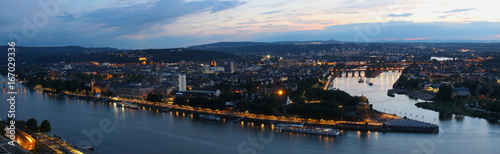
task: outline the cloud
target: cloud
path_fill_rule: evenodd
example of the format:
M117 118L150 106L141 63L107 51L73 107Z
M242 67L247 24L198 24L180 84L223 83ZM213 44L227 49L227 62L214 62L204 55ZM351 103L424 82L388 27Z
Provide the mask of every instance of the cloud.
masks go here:
M318 40L327 40L331 39L350 42L357 41L367 42L381 40L422 40L432 38L432 39L449 40L486 40L491 39L492 33L500 33L500 30L496 27L500 27L500 22L482 22L460 23L434 22L423 23L405 22L389 22L382 25L371 23L367 23L340 25L330 26L322 30L310 30L275 33L265 33L254 35L255 41L295 41ZM380 32L374 33L366 29L375 26L380 26Z
M265 24L272 23L280 21L281 20L271 20L261 21L257 21L253 19L248 19L250 20L243 22L235 24L238 25L246 25L259 24L263 24L263 23Z
M445 13L452 13L463 12L467 11L476 10L475 8L468 8L464 9L456 9L442 12Z
M82 27L81 31L87 29L78 25L85 24L100 25L100 31L106 31L108 37L118 37L138 39L144 39L148 37L154 37L159 35L164 30L157 28L158 26L171 24L180 18L186 15L204 12L214 13L236 7L245 3L237 0L229 1L209 0L191 1L187 2L182 0L161 0L159 1L149 2L130 5L119 7L109 7L79 14L73 14L65 12L58 16L58 19L70 23L75 27Z
M280 11L271 11L262 13L263 14L272 14L282 12Z
M302 40L322 40L335 39L347 41L352 41L361 35L355 30L356 25L371 40L420 38L445 39L449 38L464 39L479 39L483 38L498 39L500 20L495 14L497 11L494 7L486 5L475 6L472 4L488 3L484 0L462 3L434 0L430 2L403 1L395 3L391 0L371 1L366 0L356 1L349 0L341 1L326 1L322 0L302 1L280 0L175 0L88 0L84 1L73 1L60 7L60 13L50 17L50 22L45 26L38 29L39 33L29 39L29 46L53 46L64 45L107 46L123 48L141 48L178 47L186 45L193 45L215 41L276 41L293 39ZM30 21L35 13L43 10L39 5L28 0L11 1L4 5L0 5L0 12L6 15L0 17L0 34L5 36L10 32L22 35L23 22L22 18L27 17ZM7 40L4 36L0 41ZM382 29L378 34L378 28Z
M83 15L83 18L86 18L90 21L104 23L110 26L122 26L141 25L161 21L166 24L171 23L177 19L175 18L190 14L200 12L209 9L212 13L235 7L244 3L237 1L213 1L215 0L200 1L184 2L181 0L162 0L156 2L140 4L125 7L113 8L108 8L99 10Z
M61 13L63 14L56 17L60 19L63 21L68 22L73 21L77 21L78 19L78 18L75 14L71 14L67 12L63 12L65 13Z
M408 17L414 14L412 13L406 13L402 14L389 14L386 16L391 17Z
M213 13L226 10L229 9L245 4L245 2L239 1L206 1L203 3L208 3L207 7L208 6L212 6L212 10L211 12Z
M451 16L453 15L442 15L444 16L440 16L437 18L442 18L443 19Z

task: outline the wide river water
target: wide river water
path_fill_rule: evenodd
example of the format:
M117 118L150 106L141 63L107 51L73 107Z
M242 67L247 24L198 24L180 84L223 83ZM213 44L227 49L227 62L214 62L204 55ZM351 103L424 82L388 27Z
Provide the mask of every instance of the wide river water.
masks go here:
M24 120L34 117L40 122L45 119L49 120L52 126L51 132L76 145L92 144L96 148L94 153L129 153L133 154L152 153L212 153L216 154L225 153L329 153L494 153L498 152L500 143L500 124L488 122L484 119L463 116L445 115L440 117L438 112L418 108L414 105L418 100L412 99L404 95L398 95L391 97L386 95L387 91L397 79L401 73L386 72L375 78L371 79L374 85L369 87L366 83L358 83L358 77L337 77L333 82L334 86L353 95L365 95L377 110L405 116L410 118L438 124L441 128L438 134L422 133L353 131L343 131L340 136L330 137L292 133L274 132L270 126L250 123L219 122L204 121L185 114L173 112L160 112L143 109L134 110L117 107L113 104L96 103L59 97L29 89L18 83L18 90L16 112L16 118ZM0 106L0 118L7 118L8 107L6 90L3 90ZM107 124L112 123L110 128L101 128L100 123Z

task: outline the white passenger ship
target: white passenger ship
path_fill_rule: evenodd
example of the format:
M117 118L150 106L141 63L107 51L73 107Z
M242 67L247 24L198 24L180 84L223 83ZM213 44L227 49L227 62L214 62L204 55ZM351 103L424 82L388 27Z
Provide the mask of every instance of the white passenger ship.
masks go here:
M320 135L335 136L336 136L340 134L340 131L337 129L328 128L312 127L306 127L302 125L288 124L277 124L275 128L278 130L285 131L303 133Z

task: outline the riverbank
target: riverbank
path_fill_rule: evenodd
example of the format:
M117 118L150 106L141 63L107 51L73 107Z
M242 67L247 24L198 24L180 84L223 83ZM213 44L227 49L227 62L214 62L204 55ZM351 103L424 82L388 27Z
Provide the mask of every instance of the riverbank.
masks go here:
M204 114L213 114L225 119L226 120L238 120L244 122L250 122L268 124L295 123L301 123L307 126L326 127L348 130L361 131L375 131L388 132L392 131L413 132L422 132L435 133L439 131L439 126L432 124L427 124L417 121L413 121L410 123L388 123L391 121L396 121L403 118L400 117L389 119L384 122L371 122L345 121L321 120L315 119L292 118L252 114L240 112L234 112L195 108L188 106L182 106L165 103L156 103L140 100L121 98L115 98L103 97L99 98L91 96L86 96L79 94L74 94L65 92L63 93L58 93L52 90L44 89L43 92L51 93L63 96L71 97L75 99L82 99L91 100L97 102L112 102L116 103L121 101L136 103L141 108L150 108L158 111L173 112L178 112L197 115ZM419 125L420 122L424 125Z
M197 109L187 106L149 104L139 103L139 106L144 107L151 108L164 111L167 110L171 112L178 112L197 115L202 114L213 114L225 119L224 121L230 120L238 122L246 122L266 124L275 124L298 123L308 126L331 128L346 130L361 131L374 131L389 132L393 131L408 132L418 132L435 133L439 132L439 125L398 117L377 111L383 115L385 122L370 122L348 121L339 121L327 120L309 119L295 118L260 115L238 112L232 112L216 111L205 109Z
M475 117L482 118L495 121L500 120L500 114L496 113L498 114L487 113L479 111L473 110L465 105L461 103L457 102L421 102L414 104L418 107L425 109L432 110L438 112L446 112L459 115Z
M406 94L411 98L418 99L419 99L427 101L431 101L436 95L436 93L434 92L429 91L425 90L420 90L418 91L414 91Z
M389 88L388 93L394 94L392 93L401 94L406 94L412 92L412 90L408 89L390 89Z

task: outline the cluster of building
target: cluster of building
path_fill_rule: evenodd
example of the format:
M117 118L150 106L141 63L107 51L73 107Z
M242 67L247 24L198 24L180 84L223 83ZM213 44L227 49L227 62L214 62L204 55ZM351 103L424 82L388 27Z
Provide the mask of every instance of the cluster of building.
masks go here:
M499 81L500 77L496 70L495 66L488 65L484 65L483 61L492 59L492 57L481 58L473 59L468 59L468 57L454 58L433 57L432 62L426 64L414 65L408 68L407 71L408 71L405 75L410 79L421 79L422 82L419 83L420 87L423 87L423 89L433 92L438 92L441 85L445 84L453 86L458 83L466 81L476 81L480 83L484 81ZM453 97L466 97L471 96L470 88L463 86L459 86L457 87L453 87Z
M46 78L68 80L73 80L79 78L73 74L99 75L104 78L94 78L86 84L97 94L110 91L114 94L121 97L139 98L143 98L152 93L161 93L166 99L172 95L194 96L211 97L217 97L221 94L221 90L213 87L218 84L223 83L231 85L229 88L232 93L240 93L251 99L275 92L278 89L289 89L296 90L297 86L294 81L321 76L325 77L329 71L327 65L319 65L317 61L311 60L289 59L285 59L272 56L261 56L257 61L245 60L239 62L227 60L222 60L202 62L156 63L152 64L136 63L123 65L91 62L87 63L60 63L41 66L37 71L48 72ZM259 83L253 88L254 92L252 95L247 95L247 89L237 86L248 82ZM277 87L273 85L277 83L284 83ZM31 72L35 75L37 72Z
M95 92L100 93L110 91L121 97L136 97L143 98L150 93L160 93L167 98L173 94L178 95L217 97L224 91L213 86L223 83L230 85L229 90L234 93L241 93L249 99L269 94L278 89L284 89L297 90L296 81L311 78L323 79L329 75L331 68L341 63L351 67L359 67L373 65L382 66L386 63L396 64L400 66L407 65L417 62L427 62L428 64L422 65L413 72L408 73L410 78L425 78L429 79L436 78L453 77L457 76L461 79L494 78L498 78L498 74L494 74L495 67L489 68L482 65L482 61L493 58L486 53L470 49L462 49L436 45L432 47L428 45L375 44L368 46L356 46L334 47L328 50L314 51L295 53L288 53L284 55L246 55L233 59L218 60L195 62L157 63L149 61L147 55L132 55L119 52L114 53L130 57L136 57L140 59L135 63L127 63L117 64L105 62L61 63L44 65L37 70L47 72L47 78L69 80L76 79L71 74L79 73L101 75L104 79L94 79L87 84ZM449 56L457 60L441 62L434 62L429 58L434 55L439 56ZM425 88L435 91L439 85L424 82ZM254 87L248 89L238 86L249 82L258 84ZM465 88L457 87L457 95L468 95ZM246 95L246 91L252 91L252 96Z

